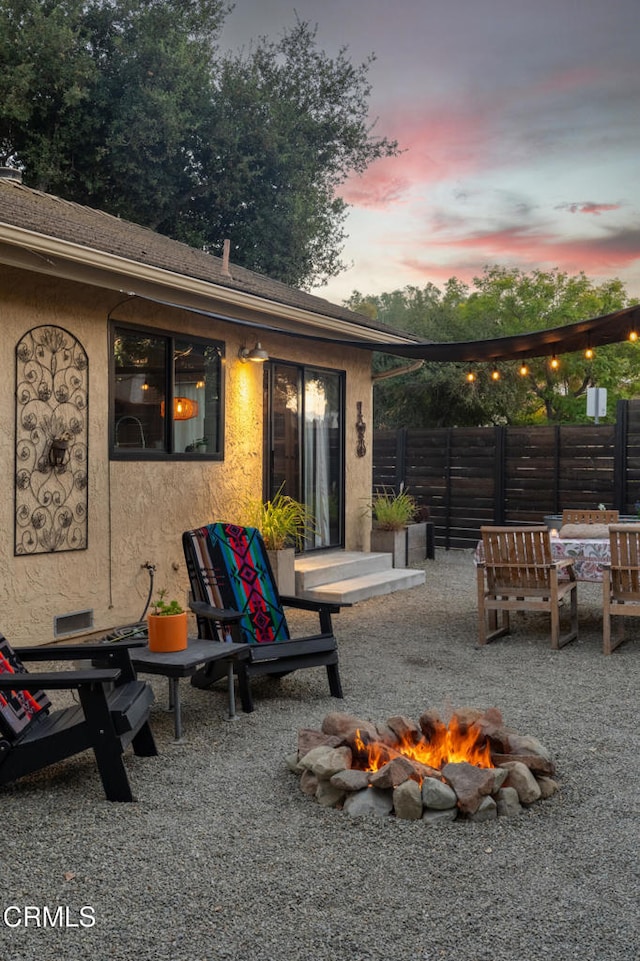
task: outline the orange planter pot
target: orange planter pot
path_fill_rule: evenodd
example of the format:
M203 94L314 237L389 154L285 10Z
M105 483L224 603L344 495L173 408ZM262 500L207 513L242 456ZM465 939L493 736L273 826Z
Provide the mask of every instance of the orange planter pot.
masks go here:
M149 649L157 653L179 651L187 648L187 612L179 614L163 616L147 615Z

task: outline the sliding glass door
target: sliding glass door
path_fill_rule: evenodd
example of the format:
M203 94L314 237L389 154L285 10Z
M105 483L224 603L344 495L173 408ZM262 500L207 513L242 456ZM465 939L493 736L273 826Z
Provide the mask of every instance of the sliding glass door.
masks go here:
M305 541L304 550L341 546L343 541L343 411L344 375L338 372L303 366L274 362L266 370L266 409L268 413L266 439L269 455L266 482L267 496L272 497L282 486L285 493L305 503L313 516L315 530Z

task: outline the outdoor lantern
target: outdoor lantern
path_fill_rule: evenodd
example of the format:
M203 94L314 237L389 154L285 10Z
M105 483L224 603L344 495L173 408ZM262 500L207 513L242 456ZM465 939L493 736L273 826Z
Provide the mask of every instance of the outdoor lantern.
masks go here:
M246 347L241 347L239 350L238 355L241 361L250 361L256 363L265 363L269 358L268 352L263 349L260 342L256 342L255 346L251 351Z

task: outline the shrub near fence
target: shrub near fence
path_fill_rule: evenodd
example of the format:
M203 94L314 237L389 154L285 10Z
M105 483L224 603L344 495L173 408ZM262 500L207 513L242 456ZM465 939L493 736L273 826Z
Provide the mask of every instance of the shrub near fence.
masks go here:
M640 499L640 401L622 401L618 403L615 425L564 425L560 426L414 429L405 428L395 431L373 431L373 487L406 485L420 506L428 506L435 527L437 546L467 548L476 546L481 524L521 524L541 522L546 514L558 513L569 507L594 509L600 502L623 513L635 513L634 502Z

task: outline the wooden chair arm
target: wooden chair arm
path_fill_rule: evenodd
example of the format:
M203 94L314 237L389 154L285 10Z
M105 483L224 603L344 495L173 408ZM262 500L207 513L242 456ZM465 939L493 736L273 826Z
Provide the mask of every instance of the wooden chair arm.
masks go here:
M341 607L349 607L353 605L349 602L339 604L312 600L290 595L281 595L280 600L283 605L303 610L318 612L325 609L328 613L335 614L340 612Z
M146 645L147 639L141 639L109 641L85 644L81 643L65 645L43 645L21 648L17 648L16 652L22 661L33 661L78 660L114 654L116 659L128 658L128 649Z
M76 689L82 686L99 684L100 685L117 681L122 673L118 668L112 669L95 669L79 671L71 671L28 673L6 673L0 675L0 691L7 690L16 690L37 691L41 689L55 690Z
M243 617L243 613L230 609L220 609L203 602L192 601L189 605L191 611L199 616L224 623L233 623L237 622Z

